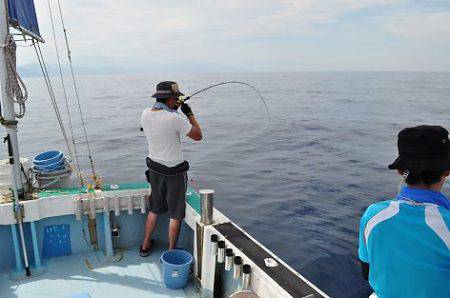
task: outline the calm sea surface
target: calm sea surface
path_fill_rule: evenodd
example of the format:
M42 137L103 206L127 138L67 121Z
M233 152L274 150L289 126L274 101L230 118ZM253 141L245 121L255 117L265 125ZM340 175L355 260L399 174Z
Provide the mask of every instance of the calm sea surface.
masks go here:
M396 135L403 127L424 124L438 124L450 128L450 73L338 73L284 73L209 75L135 76L105 76L79 77L80 94L96 166L107 182L144 181L145 160L147 145L144 135L138 130L141 111L152 104L151 95L157 82L163 80L177 80L184 91L189 94L212 83L228 80L243 80L257 87L266 99L272 121L268 122L263 105L253 91L243 86L230 85L211 90L191 100L191 105L203 128L204 140L198 143L184 139L185 158L191 162L190 179L194 188L212 188L216 190L216 206L293 267L329 294L336 297L360 297L369 294L367 283L361 279L357 251L358 225L360 216L368 205L395 196L399 180L394 172L387 170L387 165L396 157ZM31 157L43 150L52 149L66 150L42 78L27 79L30 95L26 117L20 121L19 134L22 156ZM82 153L86 171L86 151L78 115L72 105L78 149ZM55 77L54 84L64 119L66 116L59 81ZM76 101L67 77L71 104Z

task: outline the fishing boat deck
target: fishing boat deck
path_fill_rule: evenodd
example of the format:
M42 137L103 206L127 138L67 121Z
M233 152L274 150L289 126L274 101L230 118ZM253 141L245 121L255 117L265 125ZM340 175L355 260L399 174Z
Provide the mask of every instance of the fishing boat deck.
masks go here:
M184 289L177 290L166 288L163 281L162 266L159 259L161 255L166 249L167 245L158 243L150 256L143 258L139 256L137 248L132 250L118 250L114 258L109 260L101 251L77 254L49 259L45 265L43 274L28 279L12 280L10 276L10 271L0 271L0 291L2 298L23 297L93 297L174 297L201 297L196 287L192 282Z

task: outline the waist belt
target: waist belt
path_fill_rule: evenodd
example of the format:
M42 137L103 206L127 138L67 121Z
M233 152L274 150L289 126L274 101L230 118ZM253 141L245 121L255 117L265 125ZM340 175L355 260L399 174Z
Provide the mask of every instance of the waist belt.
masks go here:
M168 176L174 176L179 175L188 171L189 169L189 162L185 161L174 167L168 167L154 161L147 157L146 159L146 163L149 169L154 171L160 174Z

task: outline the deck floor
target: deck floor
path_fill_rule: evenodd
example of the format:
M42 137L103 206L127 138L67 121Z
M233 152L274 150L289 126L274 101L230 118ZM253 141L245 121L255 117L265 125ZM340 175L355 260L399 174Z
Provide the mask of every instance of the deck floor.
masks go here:
M136 249L119 251L114 258L117 262L109 260L100 252L87 253L55 258L47 261L42 275L27 279L17 280L12 280L6 271L0 272L0 297L4 298L17 297L71 297L86 293L93 297L121 297L200 297L196 288L191 282L184 290L175 290L166 288L163 281L162 268L159 258L166 246L158 245L149 257L144 258L140 257Z

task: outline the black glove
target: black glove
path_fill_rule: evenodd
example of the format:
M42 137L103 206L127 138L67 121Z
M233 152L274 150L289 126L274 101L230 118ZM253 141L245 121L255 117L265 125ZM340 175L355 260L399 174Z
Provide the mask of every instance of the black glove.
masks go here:
M181 110L186 116L187 117L191 116L191 115L193 116L194 115L191 108L188 104L184 103L181 106Z

